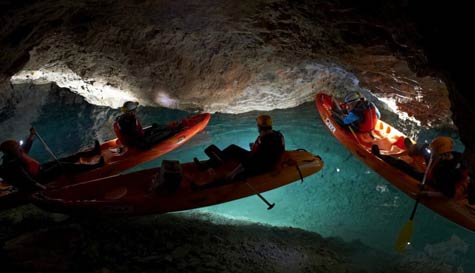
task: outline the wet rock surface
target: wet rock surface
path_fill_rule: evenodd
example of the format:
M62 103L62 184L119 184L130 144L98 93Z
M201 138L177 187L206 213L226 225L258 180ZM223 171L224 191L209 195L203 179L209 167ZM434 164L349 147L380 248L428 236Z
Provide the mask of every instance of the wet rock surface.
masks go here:
M410 71L409 67L426 66L426 61L418 40L419 36L406 15L392 22L386 17L363 13L351 4L328 1L227 1L203 1L191 4L186 1L157 2L153 1L103 1L69 2L44 1L25 6L11 6L4 17L7 24L0 31L5 41L2 72L4 80L16 73L12 83L52 81L83 96L91 103L116 107L127 99L137 99L146 104L176 108L239 113L247 111L292 107L313 99L315 92L322 91L339 94L361 88L368 88L374 93L390 97L396 102L398 109L426 124L439 122L450 123L448 94L444 84L429 76L422 77ZM412 105L425 102L434 110L431 116L423 111L414 111ZM431 98L434 93L439 97L434 103Z
M0 90L4 95L0 100L2 108L9 107L7 99L13 92L12 86L17 84L54 82L59 86L81 95L90 103L118 107L124 100L136 99L147 105L159 105L174 108L238 113L248 111L292 107L313 99L314 92L325 91L339 95L349 91L367 88L402 117L420 122L420 126L438 126L454 128L453 119L467 148L467 156L473 155L474 132L469 125L474 114L473 105L469 99L469 75L458 64L467 62L463 49L469 46L456 29L464 23L463 7L400 1L318 1L203 1L191 4L186 1L57 1L43 1L1 2L0 47Z
M42 83L52 81L81 95L90 103L117 107L126 99L136 99L146 104L193 110L236 112L292 107L312 99L316 91L326 91L337 94L366 87L380 98L390 102L392 109L418 121L424 126L453 126L451 118L455 120L458 128L465 127L473 116L473 107L467 101L467 79L456 72L464 72L455 65L464 60L463 55L444 35L457 42L456 29L461 20L439 20L445 8L453 15L458 11L458 7L445 7L437 4L426 6L419 3L363 1L356 3L345 1L203 1L191 4L185 1L156 2L150 1L54 1L2 3L0 36L2 41L0 59L0 78L2 94L11 94L8 82L15 73L12 83L36 82ZM473 132L467 125L461 134L464 144L472 151ZM447 51L457 55L455 59L447 58ZM450 102L446 84L451 88Z
M2 214L1 241L3 245L0 260L2 264L2 272L342 272L412 272L416 269L420 272L442 272L440 266L432 267L430 262L422 260L409 260L369 248L358 242L344 242L335 238L323 238L317 234L293 228L281 228L228 219L201 213L180 213L143 217L115 219L70 218L57 214L46 214L29 205Z

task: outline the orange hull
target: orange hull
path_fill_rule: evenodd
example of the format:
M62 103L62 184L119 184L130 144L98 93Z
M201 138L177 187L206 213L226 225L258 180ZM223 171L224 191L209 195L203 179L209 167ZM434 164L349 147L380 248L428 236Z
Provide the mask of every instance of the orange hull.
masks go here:
M181 130L177 133L146 150L141 150L133 148L126 148L119 152L118 149L117 139L110 140L101 144L101 155L104 157L105 163L102 167L88 171L73 175L60 177L49 184L57 187L105 177L113 175L136 166L159 157L179 147L205 128L210 120L210 113L203 113L182 120L169 123L167 126L172 127L183 126ZM0 208L3 209L20 205L26 203L30 194L13 191L4 190L0 192Z
M399 189L409 196L414 199L419 192L419 186L421 182L372 154L371 149L372 144L377 144L380 148L381 154L391 155L403 160L412 165L414 168L419 169L425 165L422 158L413 158L408 155L406 149L400 140L405 137L405 135L385 122L379 120L375 128L372 132L373 138L367 133L357 133L353 134L351 131L341 127L334 119L331 110L333 106L333 100L331 96L321 93L317 93L315 102L318 110L324 123L333 135L355 156ZM438 198L426 198L419 201L424 205L437 213L467 229L475 232L475 206L468 205L468 200L462 196L458 198L450 199L444 197Z
M161 213L191 209L217 204L249 196L255 194L255 190L263 192L285 185L317 172L323 167L323 163L319 157L302 150L297 151L286 151L279 167L270 172L241 180L226 182L215 178L229 172L236 166L237 162L230 161L214 168L212 173L209 169L201 169L194 163L185 163L181 165L183 175L176 189L172 190L163 187L153 188L153 184L161 169L155 168L122 175L114 176L64 187L58 190L47 191L33 195L33 202L41 208L52 211L75 214L138 215Z

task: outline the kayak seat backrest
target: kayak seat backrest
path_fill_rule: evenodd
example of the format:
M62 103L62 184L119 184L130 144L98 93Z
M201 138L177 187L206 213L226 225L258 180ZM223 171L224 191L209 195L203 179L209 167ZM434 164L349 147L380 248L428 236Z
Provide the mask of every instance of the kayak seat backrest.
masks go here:
M179 187L183 176L182 171L182 167L179 161L173 160L163 160L161 166L160 171L158 176L155 180L156 185L155 186L156 189L165 189L169 191L176 191Z

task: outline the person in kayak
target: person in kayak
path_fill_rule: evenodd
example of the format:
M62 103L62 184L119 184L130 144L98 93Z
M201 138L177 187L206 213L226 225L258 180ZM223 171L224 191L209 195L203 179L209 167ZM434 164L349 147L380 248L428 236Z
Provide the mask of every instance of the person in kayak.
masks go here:
M101 156L98 164L76 164L82 156L85 158L100 155L100 146L97 140L95 146L92 150L78 153L74 155L57 160L61 163L54 161L41 164L36 160L28 155L33 143L36 133L35 129L31 127L30 134L22 145L17 140L7 140L0 144L0 151L3 152L2 163L0 167L0 176L4 181L21 190L27 191L45 189L43 183L51 181L62 174L72 174L93 169L104 165L104 158Z
M114 124L114 130L117 136L121 143L125 146L132 147L136 147L140 146L144 139L145 133L143 129L141 124L136 115L136 111L139 104L138 102L128 101L123 104L121 108L123 114L117 117Z
M377 121L380 117L380 113L378 108L376 107L374 103L370 102L363 96L358 92L349 92L344 98L344 104L347 109L341 109L338 103L334 103L333 112L336 119L339 123L344 125L349 126L359 132L371 132L375 127Z
M238 176L253 176L268 171L273 168L280 159L285 150L285 143L284 136L278 131L273 130L272 125L272 118L268 115L261 115L256 118L256 124L258 128L259 135L254 143L250 143L250 152L234 144L223 150L223 157L238 158L241 163L225 178L228 180L232 180Z
M161 126L155 123L146 128L143 128L136 114L139 103L131 101L126 101L121 108L123 114L117 117L114 123L114 131L123 146L138 148L142 150L148 149L155 144L181 131L184 125L180 123L175 127L163 125Z
M424 196L432 196L430 197L444 196L448 198L453 198L457 195L459 195L458 190L463 191L461 188L465 186L468 178L468 169L462 158L462 153L453 150L454 141L449 137L442 136L436 138L431 142L430 147L433 154L432 167L428 170L427 179L429 184L439 191L438 192L424 191L420 193ZM472 194L471 192L467 192L467 194Z

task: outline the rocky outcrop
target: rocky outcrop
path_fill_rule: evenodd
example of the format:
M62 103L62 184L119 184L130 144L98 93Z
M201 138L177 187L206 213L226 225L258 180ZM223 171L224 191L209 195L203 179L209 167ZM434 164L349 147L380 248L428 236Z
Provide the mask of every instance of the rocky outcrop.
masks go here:
M182 1L157 4L153 1L84 3L36 3L14 14L17 27L8 26L17 31L5 31L5 40L17 46L5 54L6 58L28 53L29 59L13 78L12 83L30 81L39 82L52 81L83 96L91 103L116 107L126 99L137 99L147 104L188 109L239 113L247 111L292 107L313 99L314 92L322 90L338 93L361 88L368 88L384 97L391 97L401 106L414 101L419 103L435 84L408 72L407 62L395 59L391 45L403 46L390 33L392 29L381 22L363 17L353 11L328 2L301 1L297 3L282 1L228 1L208 1L192 4ZM408 112L417 119L433 121L448 116L446 89L441 85L435 90L444 101L436 118L416 112ZM32 11L50 15L47 23L42 18L31 18ZM401 99L392 93L399 90L405 94ZM13 63L7 72L16 70ZM30 28L20 28L29 23ZM409 109L400 107L402 112Z
M30 215L22 219L11 218L12 212L1 219L4 247L0 257L2 269L8 272L132 272L245 272L337 272L346 273L383 272L401 273L418 271L422 273L453 272L450 266L426 257L410 255L406 258L382 252L365 246L360 242L345 242L336 238L323 238L317 234L293 228L282 228L235 220L231 220L204 213L180 213L134 218L108 219L68 219L60 215L46 214L32 208L23 207L16 210L28 210ZM434 246L428 252L436 252L447 246ZM453 243L457 248L460 244L454 237ZM22 235L16 235L21 230Z

